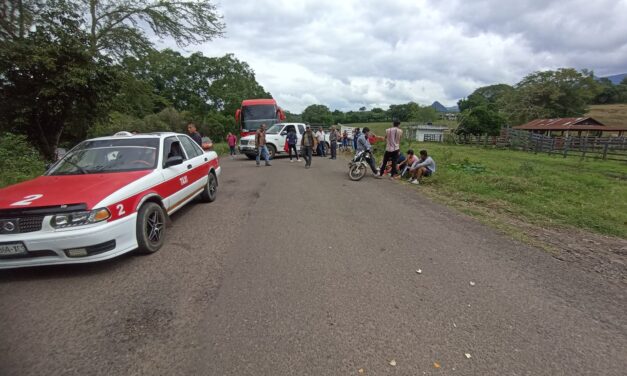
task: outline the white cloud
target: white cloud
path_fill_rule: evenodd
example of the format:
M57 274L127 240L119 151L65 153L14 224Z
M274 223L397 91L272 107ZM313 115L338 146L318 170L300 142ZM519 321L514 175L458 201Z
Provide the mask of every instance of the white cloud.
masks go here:
M458 0L356 1L227 0L217 5L227 24L227 37L201 46L190 46L188 52L199 50L209 56L219 56L231 52L254 68L259 82L289 111L299 112L311 104L325 104L332 109L355 110L362 106L381 107L412 101L427 105L436 100L450 106L480 86L503 82L513 84L532 71L562 67L589 68L601 75L627 72L627 0L567 0L563 1L521 0L514 2L491 0L464 1Z

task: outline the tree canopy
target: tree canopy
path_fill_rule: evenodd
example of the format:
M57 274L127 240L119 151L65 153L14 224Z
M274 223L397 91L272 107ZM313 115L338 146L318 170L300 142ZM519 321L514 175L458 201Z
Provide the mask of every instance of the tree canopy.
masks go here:
M254 70L231 54L220 57L207 57L198 52L186 57L172 50L156 51L147 33L171 38L179 45L206 42L222 35L225 26L211 1L111 0L6 0L0 7L0 130L23 134L48 158L52 158L58 143L72 145L88 136L111 134L119 130L155 131L160 130L184 131L185 122L194 121L203 134L219 140L229 131L235 131L234 113L243 99L271 97L256 80Z

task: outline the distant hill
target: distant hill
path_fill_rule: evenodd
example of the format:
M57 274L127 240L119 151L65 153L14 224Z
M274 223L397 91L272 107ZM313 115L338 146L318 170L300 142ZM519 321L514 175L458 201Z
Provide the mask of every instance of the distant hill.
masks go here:
M459 109L457 105L449 107L446 107L439 102L437 101L436 101L430 106L433 108L438 112L444 112L442 113L451 112L459 112Z
M623 79L627 77L627 73L623 73L625 74L620 74L604 77L601 78L606 78L610 80L613 84L617 85L621 83Z
M448 112L448 111L447 107L446 107L439 102L437 101L436 101L432 103L431 107L435 109L438 112Z

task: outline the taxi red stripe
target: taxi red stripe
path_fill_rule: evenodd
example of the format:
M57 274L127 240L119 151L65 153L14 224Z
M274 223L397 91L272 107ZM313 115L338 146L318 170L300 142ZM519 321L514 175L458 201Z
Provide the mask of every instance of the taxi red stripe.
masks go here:
M112 215L109 221L111 221L125 217L136 212L139 204L144 197L151 194L155 194L164 199L178 192L182 187L181 178L187 175L188 179L186 185L191 184L207 176L211 167L217 168L218 163L217 158L205 163L195 168L186 171L170 179L129 197L113 204L106 206ZM174 205L167 209L171 211ZM197 191L191 195L197 194ZM186 199L180 200L185 201Z

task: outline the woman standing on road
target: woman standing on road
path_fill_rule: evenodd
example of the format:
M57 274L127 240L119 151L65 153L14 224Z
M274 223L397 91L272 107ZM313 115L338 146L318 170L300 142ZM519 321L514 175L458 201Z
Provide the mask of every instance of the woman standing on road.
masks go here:
M296 146L297 142L297 136L295 128L291 126L287 135L286 140L287 141L289 154L290 162L293 162L292 155L292 151L293 149L296 159L296 161L300 161Z

